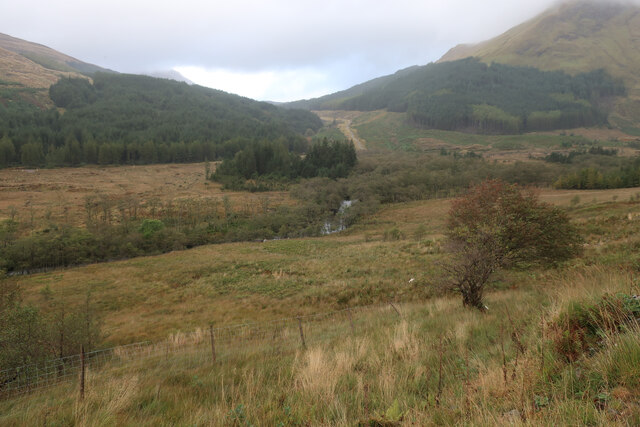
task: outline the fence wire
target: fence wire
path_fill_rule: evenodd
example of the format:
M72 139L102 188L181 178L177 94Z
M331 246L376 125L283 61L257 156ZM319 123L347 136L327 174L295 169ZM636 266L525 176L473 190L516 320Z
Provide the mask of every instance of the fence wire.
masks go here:
M189 333L179 333L162 342L154 343L147 341L84 353L84 367L94 372L104 367L127 366L152 359L165 358L180 354L193 356L202 361L211 360L215 354L216 360L227 360L250 349L255 350L259 343L270 342L261 351L278 354L309 345L333 337L344 335L345 331L365 330L367 325L358 320L358 314L366 311L387 310L399 315L395 306L388 304L373 305L356 307L330 312L252 323L213 328L201 328ZM65 357L48 360L44 363L27 365L0 371L0 398L9 398L45 389L61 383L79 379L82 363L82 353Z

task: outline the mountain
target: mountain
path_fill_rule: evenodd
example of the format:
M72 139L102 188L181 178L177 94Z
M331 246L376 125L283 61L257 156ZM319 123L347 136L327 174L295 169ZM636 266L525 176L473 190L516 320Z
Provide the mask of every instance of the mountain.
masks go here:
M0 103L4 104L13 103L20 103L27 104L25 108L31 105L41 108L46 108L54 106L48 95L48 88L62 77L68 77L85 78L92 73L99 71L108 72L109 70L79 60L56 51L48 47L16 38L0 33Z
M167 70L165 71L160 71L152 72L145 74L151 77L167 79L172 80L179 82L183 82L191 85L195 83L188 79L176 70Z
M472 56L488 63L493 62L523 66L531 66L544 70L563 70L572 74L603 68L613 76L623 78L626 83L637 84L640 80L637 71L640 67L640 8L630 4L607 3L595 1L570 1L558 5L490 40L473 45L459 45L449 51L438 62L454 61Z
M411 68L361 84L350 89L315 99L295 102L288 105L319 110L341 109L365 111L379 109L407 113L410 122L420 126L481 132L509 132L613 124L621 128L640 127L640 78L636 72L640 67L640 8L634 5L588 1L570 1L559 5L489 41L473 45L463 45L453 48L435 64Z
M562 70L572 74L600 69L604 69L612 76L623 79L628 89L628 97L617 102L610 121L621 127L634 125L640 121L640 68L640 7L627 3L616 3L597 1L569 1L556 6L492 39L473 45L459 45L449 51L438 62L453 61L473 56L487 63L495 62L521 66L530 66L545 70Z
M314 110L338 110L342 108L345 101L379 89L416 71L420 67L414 66L398 71L392 75L379 77L358 85L352 87L346 90L338 92L321 97L312 99L296 101L280 104L288 108L300 108Z
M394 75L369 84L366 90L354 96L326 101L322 98L311 106L320 109L336 108L342 110L370 111L384 109L388 111L406 113L408 121L419 127L485 133L504 133L508 134L531 131L543 131L605 124L608 116L608 106L610 98L625 94L624 85L601 71L579 74L572 76L560 71L543 71L530 67L521 67L502 64L486 64L473 57L461 60L416 67L401 76Z

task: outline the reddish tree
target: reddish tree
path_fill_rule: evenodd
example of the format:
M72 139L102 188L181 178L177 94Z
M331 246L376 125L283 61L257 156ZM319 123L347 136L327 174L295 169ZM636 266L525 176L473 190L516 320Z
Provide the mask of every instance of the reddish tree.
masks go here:
M447 222L447 232L448 246L453 255L451 260L445 267L452 279L450 287L463 295L463 305L484 309L482 298L484 287L491 275L496 269L513 265L535 264L549 266L569 259L578 254L581 248L581 238L565 213L559 209L539 200L537 192L508 184L498 180L487 180L469 190L467 194L452 203Z

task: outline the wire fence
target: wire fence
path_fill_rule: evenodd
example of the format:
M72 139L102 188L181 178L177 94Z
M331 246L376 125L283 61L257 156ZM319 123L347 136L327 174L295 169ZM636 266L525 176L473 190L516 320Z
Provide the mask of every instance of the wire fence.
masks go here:
M348 331L361 330L367 326L359 314L379 310L401 314L393 304L378 304L349 308L341 310L255 323L250 323L221 327L200 328L188 333L177 333L163 341L154 343L148 341L88 352L56 359L52 359L40 364L33 364L0 371L0 398L9 398L46 389L62 382L81 380L81 390L85 389L83 372L88 369L94 371L107 367L112 368L120 366L127 367L135 363L162 357L167 358L178 354L191 355L199 360L208 359L214 362L232 358L249 348L280 353L289 349L303 347L338 336L342 336ZM260 344L271 343L267 347Z

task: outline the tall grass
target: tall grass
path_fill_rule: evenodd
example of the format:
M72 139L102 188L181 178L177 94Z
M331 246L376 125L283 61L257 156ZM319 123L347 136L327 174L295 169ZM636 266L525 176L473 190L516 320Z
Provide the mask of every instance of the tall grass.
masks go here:
M640 332L636 326L605 334L597 348L570 362L556 351L553 329L574 304L592 304L606 294L638 294L633 258L640 224L627 216L640 208L640 204L621 202L578 207L571 213L579 218L588 241L585 257L556 270L505 271L498 275L487 291L487 313L464 309L456 295L436 295L432 288L437 272L432 265L443 256L431 244L406 238L419 223L427 224L425 234L437 241L443 206L425 202L390 208L369 219L360 230L329 238L228 245L20 279L30 301L38 301L40 289L50 283L73 304L76 291L90 282L108 310L107 327L130 340L143 334L165 336L173 330L169 343L177 348L190 347L190 351L162 352L147 358L89 371L86 398L80 402L76 383L62 384L43 393L0 402L0 425L337 425L632 425L640 423L640 371ZM263 339L219 344L217 362L213 364L206 329L197 330L213 318L218 326L251 318L255 321L307 314L343 304L393 298L400 315L389 307L355 314L353 330L347 316L303 324L307 349L301 347L296 326ZM406 234L402 240L383 241L383 232L394 225ZM190 335L176 330L196 330Z
M273 341L240 344L214 364L206 344L190 352L161 356L138 363L89 372L86 399L81 402L73 385L61 385L48 393L0 403L1 425L40 425L46 417L49 423L87 425L308 425L381 425L486 424L540 425L559 424L624 425L629 420L639 419L640 413L633 403L638 389L640 350L638 328L617 336L612 335L603 350L572 365L561 361L554 353L544 334L544 325L551 323L565 302L587 297L576 288L590 289L593 296L630 289L630 276L601 268L585 268L576 273L574 281L559 273L544 292L528 289L495 292L488 295L489 313L484 314L462 308L457 298L441 297L426 303L400 304L400 316L390 308L356 314L354 333L346 319L336 323L327 319L306 330L309 349L303 350L295 334L276 345ZM206 334L194 334L192 338L176 335L170 341L181 344L205 339Z

